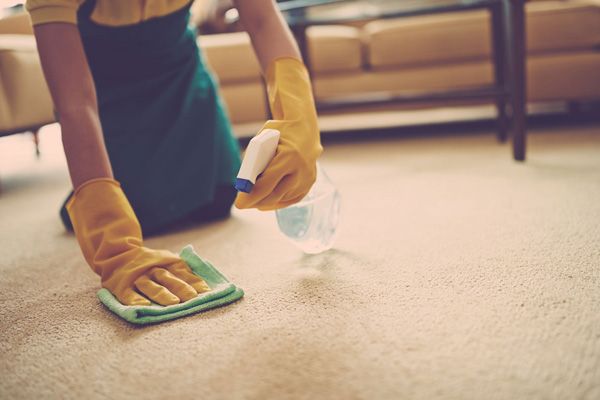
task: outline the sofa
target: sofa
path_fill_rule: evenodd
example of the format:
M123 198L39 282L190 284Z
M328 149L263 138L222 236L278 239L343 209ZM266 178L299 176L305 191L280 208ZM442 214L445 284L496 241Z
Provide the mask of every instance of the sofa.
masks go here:
M313 77L315 98L322 99L381 91L405 92L410 91L456 89L493 83L493 71L491 62L490 17L484 10L457 13L371 21L362 24L318 26L310 27L307 32L309 66ZM600 99L600 0L537 0L526 3L527 57L527 86L528 102L586 102ZM0 20L0 135L31 129L54 121L51 102L40 68L30 27L26 15L21 14ZM215 73L237 135L241 137L253 134L269 116L263 80L247 34L243 32L199 35L198 42L209 66ZM375 107L367 106L352 110L353 115L362 114L372 117L364 119L366 127L378 120L379 113L405 109L406 105ZM321 114L321 119L343 117L349 110L331 110ZM411 108L433 107L441 104L417 104ZM324 132L334 128L322 122Z
M28 131L36 132L42 126L55 121L52 103L40 65L32 29L27 14L19 13L0 19L0 136Z

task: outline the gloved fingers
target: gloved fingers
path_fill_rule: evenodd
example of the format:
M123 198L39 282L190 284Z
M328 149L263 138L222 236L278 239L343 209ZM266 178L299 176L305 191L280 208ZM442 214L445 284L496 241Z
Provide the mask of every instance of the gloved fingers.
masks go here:
M267 196L255 205L255 207L262 211L267 211L276 209L281 208L280 203L284 197L294 190L297 183L294 175L288 175L281 180L278 184L276 188Z
M258 204L256 206L259 210L266 211L284 208L299 202L307 195L314 181L310 182L310 186L302 188L303 181L298 178L297 175L288 175L279 184L277 188L273 191L272 195L264 199ZM279 196L281 192L284 192L283 196ZM305 179L304 186L306 186L306 181Z
M116 295L117 298L122 304L130 306L151 305L151 303L148 299L131 289L125 289L121 295Z
M279 203L279 208L283 208L288 207L297 203L301 201L301 200L307 195L303 193L299 195L288 199L285 196Z
M150 271L149 276L156 282L163 286L176 296L183 302L184 302L196 297L198 293L193 287L164 268L155 268Z
M182 280L191 286L196 290L198 294L206 292L211 290L207 283L200 277L194 274L184 261L182 261L165 268L170 272L178 278Z
M253 208L266 197L269 196L278 185L281 180L285 178L286 174L285 169L285 163L280 160L276 155L263 173L258 179L250 194L239 192L235 202L235 206L240 209Z
M292 189L281 199L280 203L288 205L296 203L303 199L307 195L311 189L313 185L316 180L316 174L313 178L307 177L302 178L298 177L296 179L296 183Z
M162 286L150 279L149 275L143 275L134 282L135 287L142 293L150 299L156 303L165 306L172 305L180 303L180 298L173 294L166 288Z

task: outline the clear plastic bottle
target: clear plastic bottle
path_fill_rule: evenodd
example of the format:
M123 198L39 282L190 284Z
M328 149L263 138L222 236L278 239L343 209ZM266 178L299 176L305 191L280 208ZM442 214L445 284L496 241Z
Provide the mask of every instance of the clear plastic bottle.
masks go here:
M310 191L300 202L293 205L276 211L276 217L280 231L294 244L307 254L317 254L331 249L334 243L340 216L341 196L336 188L321 166L317 164L317 178Z

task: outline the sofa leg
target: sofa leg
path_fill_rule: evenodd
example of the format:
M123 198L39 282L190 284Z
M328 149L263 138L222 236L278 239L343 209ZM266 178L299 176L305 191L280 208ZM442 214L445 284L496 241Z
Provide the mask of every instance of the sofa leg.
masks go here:
M39 158L41 153L40 154L39 143L39 128L38 128L33 131L32 130L33 141L35 146L35 150L36 158Z

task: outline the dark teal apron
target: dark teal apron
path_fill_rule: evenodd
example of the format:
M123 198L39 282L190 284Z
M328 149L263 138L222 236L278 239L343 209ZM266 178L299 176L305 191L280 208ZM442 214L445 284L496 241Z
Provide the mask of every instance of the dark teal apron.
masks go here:
M189 6L166 16L151 19L142 23L120 27L103 26L92 21L90 17L96 2L87 0L78 10L78 24L87 57L96 87L100 117L107 149L116 179L120 182L145 232L153 232L215 201L215 192L222 187L232 188L240 164L238 144L234 137L212 77L206 68L197 47L195 33L189 26ZM233 195L226 206L230 208Z

